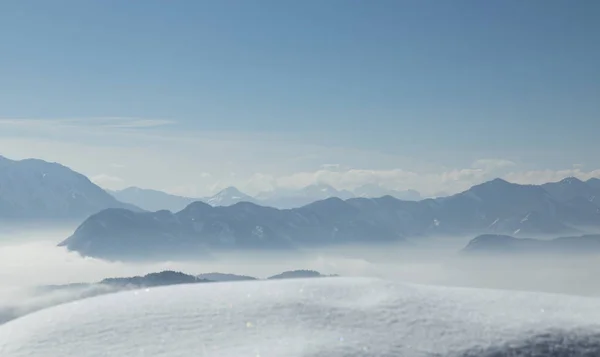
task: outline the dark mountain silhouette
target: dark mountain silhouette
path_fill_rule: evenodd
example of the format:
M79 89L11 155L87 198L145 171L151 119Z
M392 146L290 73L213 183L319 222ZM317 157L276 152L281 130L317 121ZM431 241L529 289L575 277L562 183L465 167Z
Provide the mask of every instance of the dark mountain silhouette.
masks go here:
M281 210L245 202L226 207L212 207L206 203L194 202L176 214L166 211L136 213L121 209L105 210L87 219L62 245L81 254L110 259L164 259L207 256L212 250L269 250L351 243L403 242L408 237L440 235L456 235L492 233L519 236L550 236L582 234L590 229L600 229L600 209L582 196L560 202L541 186L513 184L498 178L452 196L418 201L402 201L389 196L374 199L356 198L346 200L331 198L294 209Z
M96 283L76 283L60 285L48 285L33 287L31 291L37 298L29 303L17 305L6 304L0 305L0 324L4 323L29 313L37 311L47 307L95 296L109 294L127 290L183 284L212 283L241 281L260 280L253 277L241 275L217 273L200 274L196 276L169 270L156 273L152 273L142 276L114 278L108 278ZM312 276L317 277L324 276L317 272L311 272ZM299 277L291 274L290 278Z
M600 178L592 178L588 180L587 179L586 184L587 184L591 187L599 191L600 191Z
M108 278L103 280L98 284L112 285L128 287L146 287L161 286L181 284L201 283L212 282L209 280L203 279L180 272L172 271L163 271L156 273L152 273L142 276L137 276L125 278Z
M141 276L125 277L107 278L95 283L76 283L61 285L49 285L37 287L37 292L47 292L68 289L76 289L89 291L89 296L93 296L94 292L105 293L109 293L125 289L132 289L173 285L184 284L209 283L243 281L253 281L261 279L249 276L214 272L196 275L192 275L177 271L166 270L161 272L151 273ZM308 270L295 270L281 273L268 278L267 280L272 279L310 278L313 277L328 277L316 271ZM107 286L111 288L89 290L89 287ZM329 275L329 277L335 277L338 275Z
M600 253L600 235L586 235L566 237L562 237L549 240L545 240L526 238L517 238L505 235L497 235L488 234L481 235L471 240L463 250L464 253L475 254L505 254L528 253L578 254L596 254Z
M212 273L205 273L195 276L200 279L207 280L214 282L218 282L241 281L245 281L258 280L257 278L249 276L223 273L214 272Z
M275 275L268 278L269 280L282 279L290 279L303 278L307 278L326 277L326 275L322 275L322 274L316 271L310 270L295 270L291 271L287 271L280 274Z

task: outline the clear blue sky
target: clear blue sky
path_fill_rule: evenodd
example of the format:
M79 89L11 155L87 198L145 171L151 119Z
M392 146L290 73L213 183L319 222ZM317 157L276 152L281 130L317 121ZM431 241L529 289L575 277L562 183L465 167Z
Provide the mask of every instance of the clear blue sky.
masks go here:
M557 155L557 166L580 162L600 166L595 147L600 136L600 1L591 0L569 1L398 1L357 1L353 0L299 1L264 0L184 1L44 1L13 0L0 3L0 118L80 118L113 116L173 120L185 130L292 133L364 149L397 153L418 152L427 157L450 152L486 151L516 155L549 150L565 153L564 157Z

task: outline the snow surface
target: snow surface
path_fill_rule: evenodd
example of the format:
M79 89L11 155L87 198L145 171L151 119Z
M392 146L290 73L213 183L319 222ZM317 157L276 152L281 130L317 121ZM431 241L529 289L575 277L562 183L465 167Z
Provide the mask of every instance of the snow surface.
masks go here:
M304 356L342 357L363 356L453 356L471 357L536 356L600 356L600 300L547 294L419 286L362 278L319 278L310 279L183 285L124 292L81 300L36 312L0 326L0 355L4 357L123 356L153 356L160 357L209 356L235 357Z

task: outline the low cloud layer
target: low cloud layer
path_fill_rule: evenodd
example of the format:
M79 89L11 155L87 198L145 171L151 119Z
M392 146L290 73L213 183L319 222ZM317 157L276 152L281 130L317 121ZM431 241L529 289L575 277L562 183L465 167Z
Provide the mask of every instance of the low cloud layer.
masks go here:
M597 256L552 258L539 256L468 258L457 254L471 237L428 239L419 243L422 248L412 249L392 245L384 247L356 246L339 247L297 254L257 255L229 254L210 261L182 262L163 262L147 264L130 264L85 258L55 245L72 230L52 232L4 232L0 236L0 320L6 320L38 309L87 296L105 293L104 288L85 287L63 291L49 291L41 292L35 288L44 285L64 284L84 282L96 282L108 277L118 277L139 275L166 270L176 270L191 274L214 272L233 273L264 278L287 270L312 269L327 274L339 274L345 276L366 276L421 284L538 291L593 296L600 296L600 287L595 283L600 272L600 260Z
M425 196L435 196L441 192L448 194L460 192L466 190L474 185L499 177L503 178L511 182L522 184L540 184L548 182L556 182L568 177L576 177L583 180L587 180L593 177L600 178L600 169L589 171L578 168L561 170L519 171L507 171L516 165L509 160L494 160L484 159L475 161L471 167L438 172L416 172L399 169L383 170L355 169L340 169L339 166L323 168L315 171L300 172L289 175L277 177L266 174L254 174L243 187L250 187L252 192L258 189L266 190L287 189L298 189L314 184L326 184L341 189L352 190L364 184L375 183L387 188L398 190L415 189ZM224 188L233 182L222 183L219 187Z

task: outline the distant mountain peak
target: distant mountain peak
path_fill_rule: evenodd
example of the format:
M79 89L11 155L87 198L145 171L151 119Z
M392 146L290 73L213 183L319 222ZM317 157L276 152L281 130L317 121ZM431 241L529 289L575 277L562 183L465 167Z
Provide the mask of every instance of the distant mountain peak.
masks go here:
M477 192L486 191L484 192L492 191L503 190L511 188L524 187L528 185L522 185L509 182L501 178L497 178L490 180L474 186L464 192Z
M508 181L501 178L495 178L495 179L488 181L487 184L494 185L514 185L514 184Z
M581 180L575 177L568 177L563 179L558 183L569 184L583 184L585 183Z
M245 201L254 203L256 200L252 197L242 192L235 187L229 186L215 194L214 196L206 198L205 201L209 204L213 206L230 206L237 203Z
M221 190L216 194L219 195L224 195L226 194L231 195L231 194L247 196L247 195L240 191L240 190L233 186L229 186Z
M345 201L342 199L338 197L329 197L322 200L316 201L308 205L315 206L321 206L330 205L328 206L335 205L344 205Z
M211 208L212 206L204 202L200 201L194 201L184 208L186 210L194 210L207 208Z

